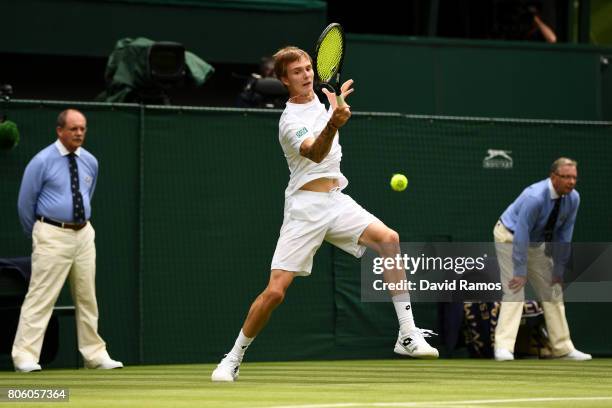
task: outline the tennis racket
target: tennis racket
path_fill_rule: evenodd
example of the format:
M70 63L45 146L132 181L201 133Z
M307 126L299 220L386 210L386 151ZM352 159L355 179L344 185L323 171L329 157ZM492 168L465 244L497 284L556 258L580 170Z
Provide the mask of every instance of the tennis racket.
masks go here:
M340 73L342 66L345 49L345 38L344 31L341 25L337 23L332 23L325 28L317 41L315 51L315 66L316 76L320 84L320 86L330 88L336 95L338 106L344 106L344 101L341 94ZM335 86L331 84L334 82Z

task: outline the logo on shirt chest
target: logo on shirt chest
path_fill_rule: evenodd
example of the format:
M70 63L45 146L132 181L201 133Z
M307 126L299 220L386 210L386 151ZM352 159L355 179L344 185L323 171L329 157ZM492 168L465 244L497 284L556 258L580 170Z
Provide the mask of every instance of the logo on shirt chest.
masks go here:
M92 184L93 178L90 176L88 175L84 177L84 182L89 186L93 185Z
M296 132L296 138L298 138L298 139L308 132L307 128L305 127L304 127L300 129Z

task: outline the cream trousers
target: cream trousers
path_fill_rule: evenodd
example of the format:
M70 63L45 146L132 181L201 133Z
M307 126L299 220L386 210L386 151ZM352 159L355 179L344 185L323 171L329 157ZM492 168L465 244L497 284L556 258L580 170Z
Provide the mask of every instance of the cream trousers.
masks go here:
M75 307L79 350L87 364L95 365L109 358L105 343L98 334L98 311L95 290L95 273L96 265L95 232L90 223L79 231L61 228L37 221L34 226L32 234L32 272L28 292L22 305L19 323L12 351L13 362L18 365L28 362L38 362L40 355L44 337L54 306L67 277L70 283L71 292Z
M536 247L529 247L527 261L527 277L541 301L553 356L562 356L574 350L566 318L561 285L551 285L553 263L551 258L547 257L544 252L544 244ZM497 256L500 268L501 278L504 293L495 333L495 349L503 348L513 352L523 312L524 288L515 293L508 288L508 283L513 277L512 243L513 235L499 220L494 229L494 235Z

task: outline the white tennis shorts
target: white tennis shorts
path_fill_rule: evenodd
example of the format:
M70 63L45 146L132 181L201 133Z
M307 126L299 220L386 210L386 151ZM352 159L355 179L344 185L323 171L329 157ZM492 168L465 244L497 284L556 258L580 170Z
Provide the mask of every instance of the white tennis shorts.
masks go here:
M367 247L358 244L358 240L369 224L380 220L359 205L349 196L336 189L326 193L298 190L286 199L285 203L284 218L276 248L272 261L271 269L280 269L293 272L297 275L304 276L310 275L314 255L324 240L358 258L362 256Z

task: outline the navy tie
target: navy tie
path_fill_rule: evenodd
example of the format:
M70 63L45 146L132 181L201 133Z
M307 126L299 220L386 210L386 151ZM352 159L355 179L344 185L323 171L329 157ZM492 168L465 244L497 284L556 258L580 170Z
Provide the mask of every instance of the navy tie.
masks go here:
M81 224L85 222L85 213L82 196L80 192L79 181L78 168L76 160L76 155L73 153L69 153L68 156L69 161L71 189L73 201L73 213L74 223Z
M548 243L552 242L554 229L558 218L560 206L561 198L560 196L559 198L555 200L554 206L550 214L546 225L544 229L544 242ZM546 243L545 250L546 255L552 255L552 245Z

